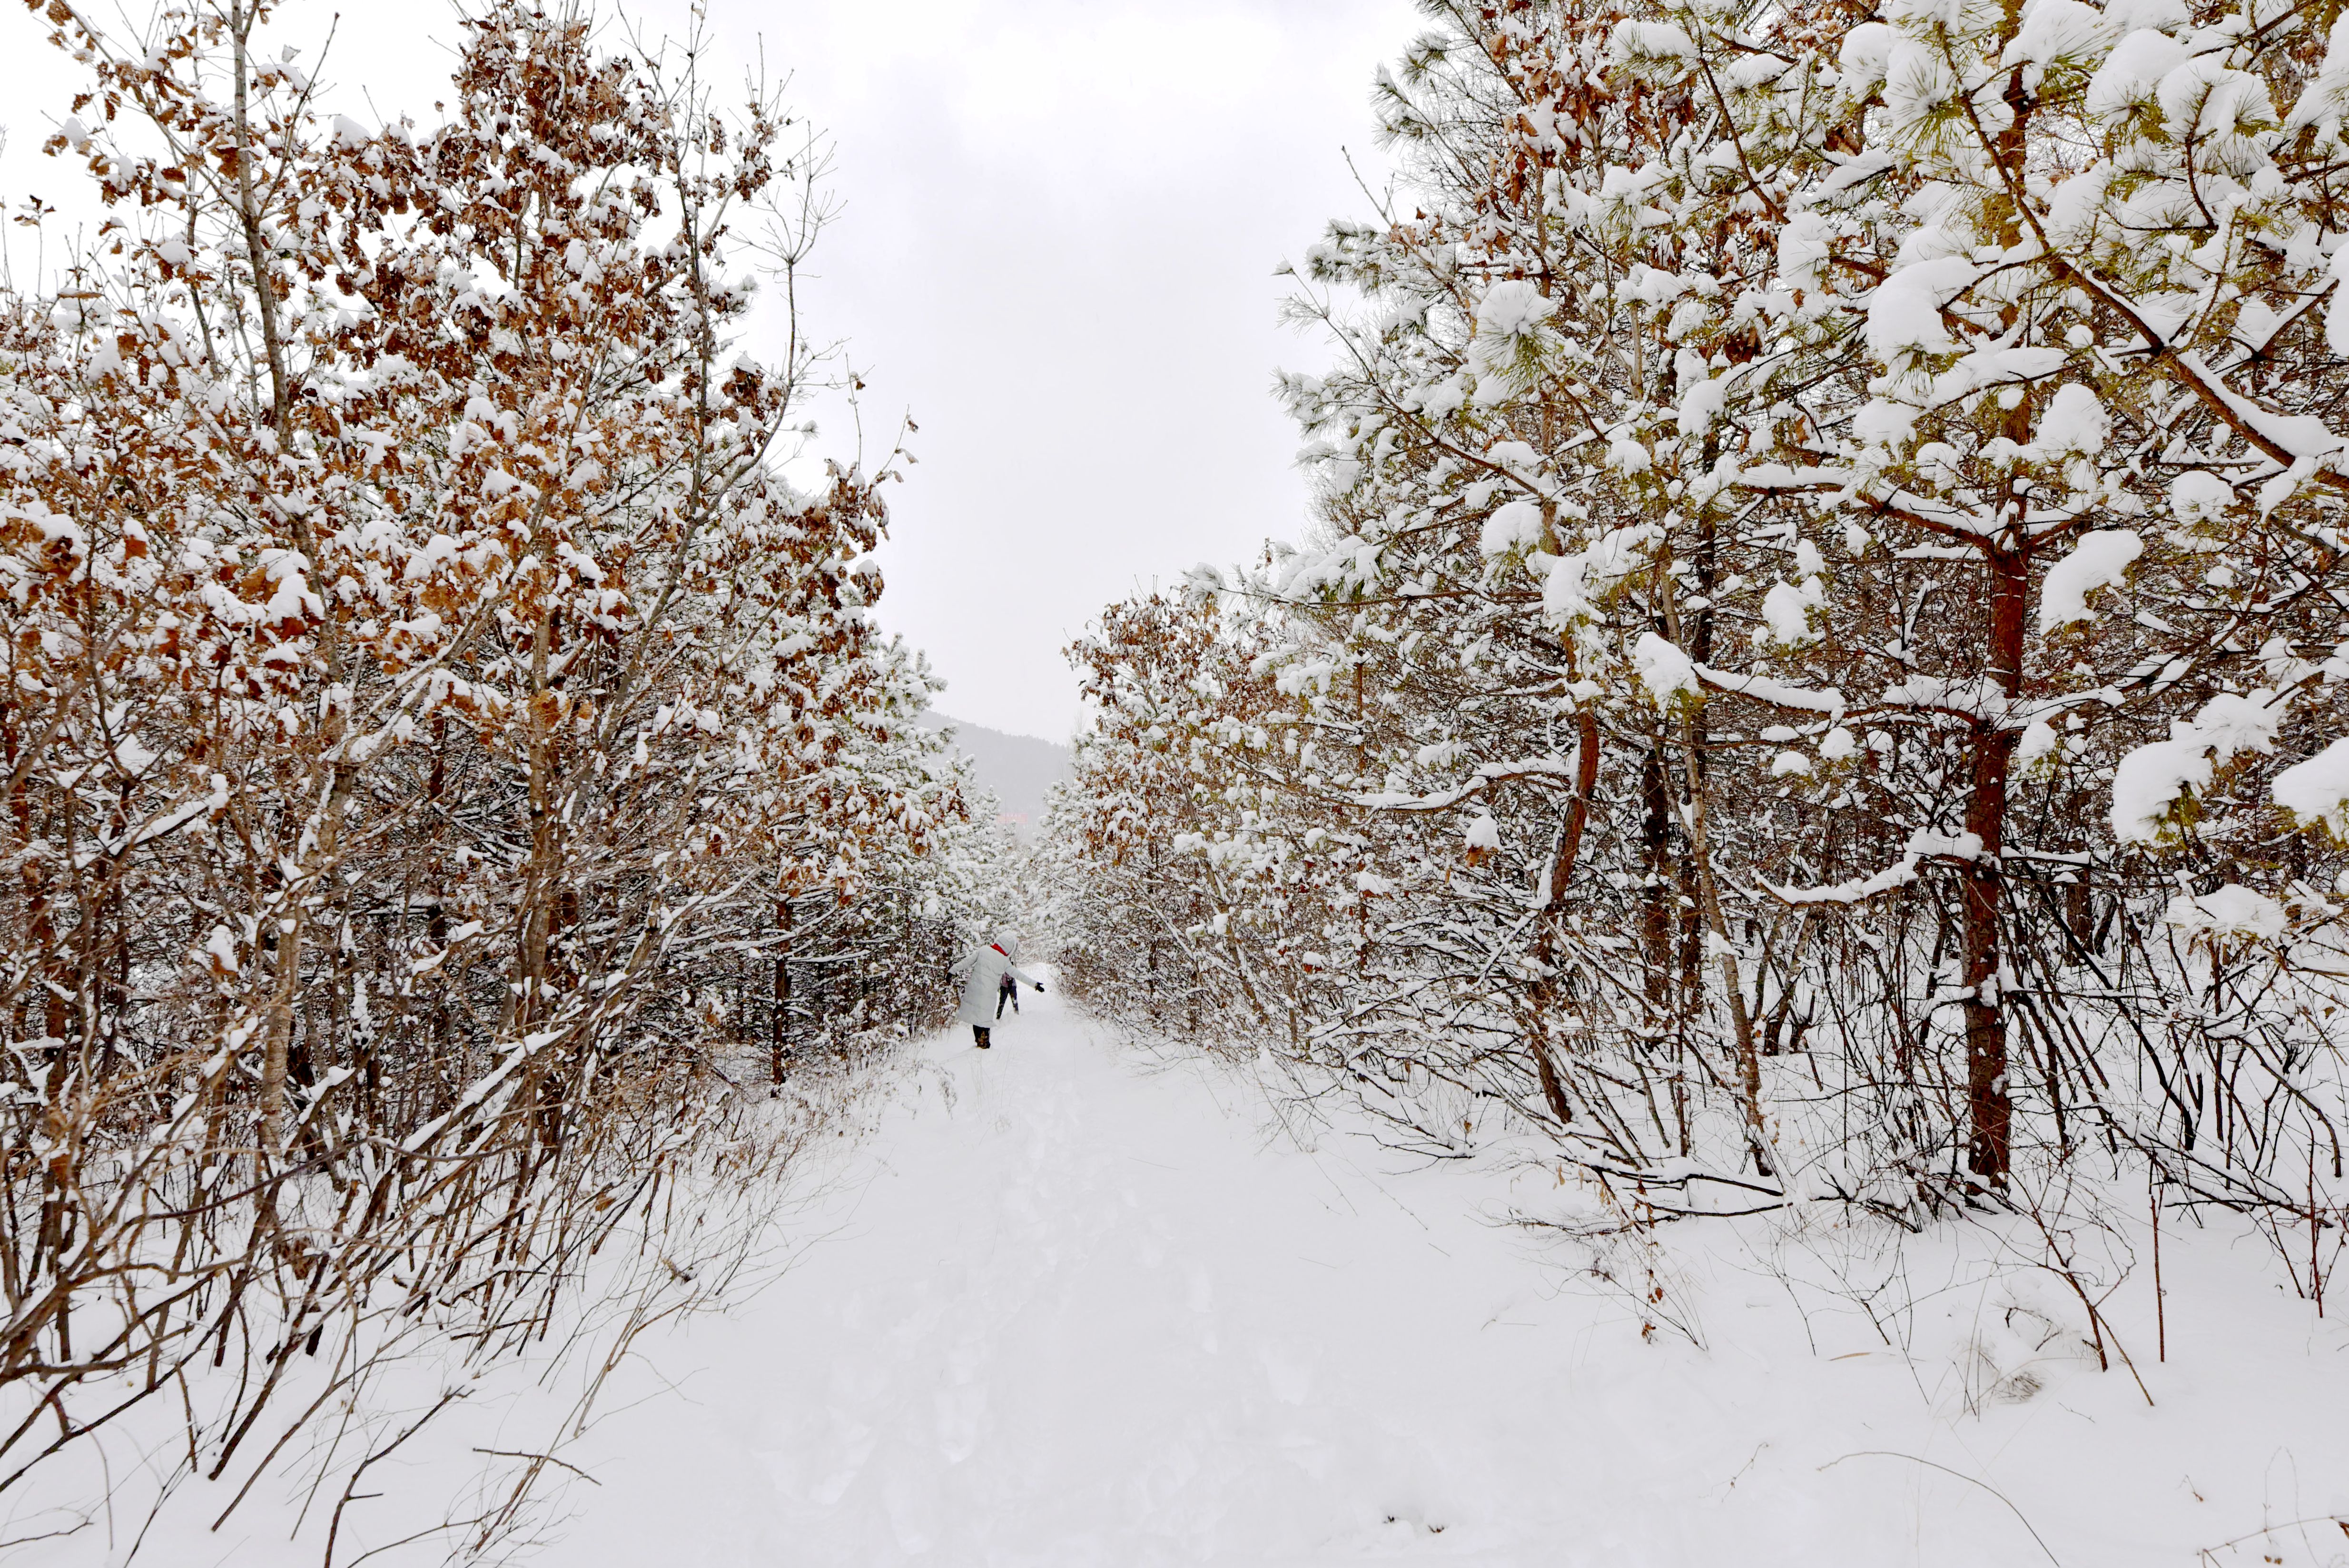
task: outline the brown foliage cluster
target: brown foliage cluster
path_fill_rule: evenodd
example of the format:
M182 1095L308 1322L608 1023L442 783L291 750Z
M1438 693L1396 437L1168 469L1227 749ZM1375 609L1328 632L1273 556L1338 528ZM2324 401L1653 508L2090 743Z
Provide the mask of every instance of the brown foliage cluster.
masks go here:
M233 1393L189 1395L188 1465L218 1478L282 1414L280 1445L319 1407L274 1411L320 1347L349 1390L384 1323L441 1325L483 1357L549 1331L605 1240L629 1228L654 1256L674 1184L766 1178L760 1121L732 1092L746 1076L819 1081L850 1050L917 1024L951 922L918 867L964 815L957 776L913 722L931 687L920 660L874 630L881 472L835 466L812 494L787 480L829 361L798 323L791 280L822 222L820 150L761 90L721 113L687 61L597 44L591 13L499 1L465 18L447 118L432 129L329 116L290 52L264 58L266 4L200 0L121 38L60 5L47 15L92 80L49 150L86 167L110 216L57 288L0 297L0 761L7 769L0 1204L0 1492L83 1434L216 1367L242 1365ZM736 347L762 280L781 288L781 358L764 366Z

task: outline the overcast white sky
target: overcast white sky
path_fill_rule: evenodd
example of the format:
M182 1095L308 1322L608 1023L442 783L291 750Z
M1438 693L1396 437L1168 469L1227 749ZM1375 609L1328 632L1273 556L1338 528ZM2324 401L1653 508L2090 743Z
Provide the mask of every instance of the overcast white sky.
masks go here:
M844 336L867 379L867 431L883 446L903 410L920 423L908 483L894 489L882 621L926 650L950 686L940 706L962 719L1062 739L1079 717L1075 682L1059 652L1104 603L1202 560L1230 561L1302 526L1307 492L1292 464L1297 439L1268 393L1275 366L1317 366L1327 349L1277 325L1278 263L1301 253L1330 216L1366 210L1343 154L1380 179L1366 104L1372 72L1416 31L1408 0L709 0L713 33L725 52L792 73L792 99L833 135L841 218L818 254L810 302L823 335ZM363 89L380 119L404 108L429 121L454 30L437 4L346 4L325 76L347 112ZM33 152L63 109L64 82L28 14L12 5L0 19L7 150L0 158L0 198L13 208L30 189L55 199L65 172ZM334 9L323 0L293 0L283 8L288 36L322 35ZM663 0L631 9L657 22L685 8ZM826 443L845 453L852 434L837 426Z

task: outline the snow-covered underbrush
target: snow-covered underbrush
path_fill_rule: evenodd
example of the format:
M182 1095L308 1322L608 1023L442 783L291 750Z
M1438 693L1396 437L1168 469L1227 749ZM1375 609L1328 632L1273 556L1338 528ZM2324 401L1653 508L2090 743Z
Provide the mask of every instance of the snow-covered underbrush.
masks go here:
M1812 1489L1835 1471L1917 1511L1919 1561L2338 1564L2349 1562L2349 1493L2338 1412L2349 1329L2301 1297L2251 1223L2231 1212L2160 1211L2152 1193L2115 1181L2073 1182L2059 1218L2033 1210L1967 1212L1913 1229L1845 1204L1810 1204L1759 1215L1624 1230L1616 1209L1568 1181L1555 1201L1520 1201L1517 1217L1563 1237L1578 1286L1619 1305L1619 1322L1655 1340L1685 1341L1698 1359L1673 1370L1698 1377L1757 1459L1775 1459L1780 1483ZM1833 1539L1838 1528L1818 1516L1788 1527L1803 1541ZM1938 1512L1940 1542L1922 1541Z
M1995 1187L1967 1179L1962 1132L1964 1023L1957 995L1920 983L1909 1017L1836 1006L1826 978L1801 1001L1807 1023L1790 1047L1758 1058L1751 1096L1737 1086L1728 1052L1698 1042L1584 1037L1553 1068L1576 1114L1558 1120L1507 1043L1506 1019L1332 1049L1333 1026L1295 1040L1171 1035L1136 1010L1131 1032L1246 1064L1282 1100L1312 1115L1340 1105L1399 1154L1431 1161L1480 1159L1500 1145L1564 1172L1578 1199L1541 1220L1594 1247L1594 1275L1633 1282L1668 1230L1743 1219L1785 1237L1978 1235L1973 1267L2043 1275L2060 1284L2067 1320L2104 1367L2129 1368L2130 1350L2106 1338L2105 1299L2143 1264L2153 1227L2221 1234L2245 1278L2288 1292L2321 1317L2344 1249L2343 1140L2349 1119L2349 970L2335 924L2263 944L2202 933L2128 971L2081 965L2014 995L2032 1047L2002 1088L2012 1107L2005 1176ZM1700 1336L1660 1292L1651 1301L1649 1327Z
M885 1064L852 1073L802 1074L789 1092L719 1103L670 1125L646 1148L617 1140L588 1163L561 1162L512 1188L494 1212L432 1214L428 1197L402 1224L356 1238L392 1252L378 1269L353 1265L330 1226L348 1196L326 1180L279 1188L277 1212L256 1228L250 1213L230 1266L206 1272L160 1252L118 1261L121 1289L83 1304L72 1325L82 1342L135 1343L141 1356L14 1377L0 1390L8 1441L0 1535L26 1564L502 1561L535 1542L575 1470L564 1455L593 1427L605 1388L641 1336L677 1318L740 1301L779 1266L779 1218L822 1182L874 1116ZM132 1280L169 1283L201 1275L209 1286L179 1293L177 1334ZM458 1222L492 1244L451 1247L435 1222Z
M1441 1161L1418 1136L1400 1136L1392 1107L1303 1075L1271 1049L1216 1050L1216 1071L1261 1092L1285 1142L1371 1165L1385 1159L1390 1191L1424 1214L1455 1203L1533 1237L1535 1267L1588 1305L1569 1311L1578 1362L1573 1421L1649 1456L1677 1444L1684 1487L1718 1469L1711 1501L1734 1504L1806 1561L2033 1562L2349 1564L2349 1449L2336 1416L2349 1387L2349 1325L2323 1295L2341 1244L2332 1226L2280 1235L2273 1211L2217 1203L2160 1181L2111 1125L2091 1117L2069 1159L2034 1151L1996 1198L1920 1206L1913 1188L1856 1169L1864 1142L1837 1122L1806 1063L1775 1060L1769 1071L1784 1183L1733 1175L1743 1129L1733 1110L1701 1121L1726 1169L1681 1158L1609 1175L1566 1153L1538 1127L1430 1087L1473 1130ZM1672 1484L1624 1461L1622 1484L1648 1491ZM1915 1540L1883 1534L1878 1514L1908 1516ZM1586 1516L1604 1533L1624 1511L1601 1501ZM1171 1063L1197 1050L1164 1040L1143 1047Z
M2190 896L2146 941L2033 973L2004 993L2019 1042L2007 1079L2006 1170L1996 1184L1968 1179L1965 995L1921 967L1886 1006L1826 971L1751 982L1750 1016L1800 1018L1744 1082L1727 1040L1583 1032L1550 1065L1570 1114L1561 1118L1497 1008L1431 1005L1441 981L1381 986L1287 1030L1247 1032L1229 1007L1197 1030L1133 979L1099 987L1132 1035L1169 1057L1208 1056L1259 1089L1299 1142L1376 1140L1401 1167L1395 1191L1458 1192L1546 1240L1542 1258L1604 1307L1595 1321L1649 1343L1723 1408L1723 1426L1805 1488L1827 1466L1880 1467L1878 1481L1918 1495L1920 1520L1962 1493L2000 1518L1972 1561L2067 1561L2035 1534L2209 1552L2203 1562L2330 1564L2349 1560L2349 1492L2339 1481L2342 1331L2335 1295L2345 1202L2339 1141L2349 1120L2349 995L2336 912L2313 897L2265 934L2195 916ZM1423 1027L1373 1035L1360 1025L1400 996L1420 1008ZM2141 1522L2097 1523L2083 1498L2135 1498ZM2023 1491L2007 1449L2041 1455ZM1630 1405L1640 1375L1615 1367Z

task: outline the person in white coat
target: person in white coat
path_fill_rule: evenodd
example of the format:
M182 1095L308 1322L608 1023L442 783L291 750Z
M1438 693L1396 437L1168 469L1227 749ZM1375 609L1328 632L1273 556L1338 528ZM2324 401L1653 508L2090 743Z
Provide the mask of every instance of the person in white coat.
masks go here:
M995 1020L1000 985L1007 978L1016 984L1027 984L1040 993L1044 986L1015 965L1016 942L1007 937L977 946L951 967L950 974L965 982L961 1001L955 1018L972 1026L977 1048L990 1048L989 1028Z

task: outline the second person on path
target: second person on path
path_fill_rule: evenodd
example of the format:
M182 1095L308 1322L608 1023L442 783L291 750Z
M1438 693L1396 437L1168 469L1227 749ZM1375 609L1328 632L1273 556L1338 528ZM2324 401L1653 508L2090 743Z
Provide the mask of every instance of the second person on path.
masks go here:
M989 1030L1000 1010L1002 988L1026 983L1040 994L1044 986L1016 966L1017 940L1006 936L977 947L951 967L950 975L964 979L964 990L956 1019L972 1026L977 1048L990 1048Z

